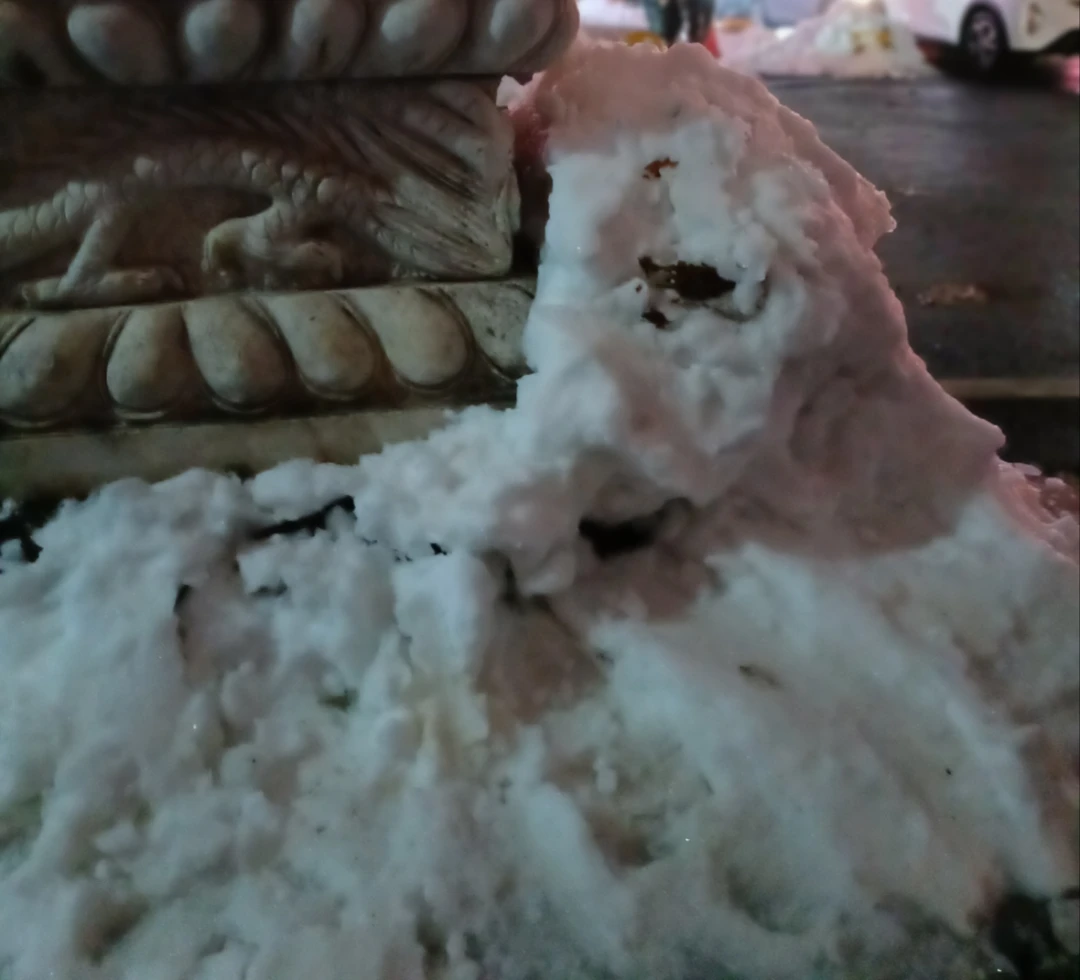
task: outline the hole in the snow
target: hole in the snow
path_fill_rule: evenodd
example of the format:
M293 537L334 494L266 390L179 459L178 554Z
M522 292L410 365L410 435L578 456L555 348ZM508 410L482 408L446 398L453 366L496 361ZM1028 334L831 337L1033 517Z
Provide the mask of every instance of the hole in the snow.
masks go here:
M668 328L671 322L667 316L658 310L652 309L648 309L642 315L643 319L653 324L658 329L664 330Z
M96 964L100 964L135 928L143 917L145 910L135 906L127 906L113 909L104 921L97 926L85 940L85 948L89 959Z
M609 814L594 812L588 815L588 822L594 841L610 866L617 869L635 869L644 867L654 862L657 856L647 836L642 830L625 825Z
M721 298L732 292L738 284L722 275L713 267L703 263L690 263L680 261L670 265L660 265L650 257L644 256L639 259L639 265L648 284L655 289L670 289L689 302L702 303Z
M418 914L416 926L416 939L424 953L424 976L433 980L443 972L450 961L446 949L447 938L445 932L435 920L430 910L424 909Z
M35 562L42 552L41 546L36 543L31 534L32 529L30 523L22 513L17 512L7 517L0 519L0 544L13 540L19 543L23 560L29 563Z
M1048 903L1030 896L1014 893L1004 897L995 909L990 927L990 938L995 948L1013 964L1022 980L1054 980L1059 977L1076 976L1077 958L1069 955L1054 933L1053 922Z
M609 523L587 518L582 520L579 525L579 532L591 545L596 555L603 560L646 548L654 542L663 518L662 510L656 513L618 523Z
M193 587L189 584L183 583L178 587L174 601L173 613L178 613L193 591Z
M325 707L344 712L348 711L355 703L357 699L357 692L352 689L347 689L337 694L325 695L318 700Z
M773 689L778 689L782 687L781 683L776 675L769 669L759 665L749 664L740 664L738 668L741 675L749 682L762 687Z
M355 513L355 500L349 496L343 496L332 501L316 511L298 518L284 521L253 530L250 535L252 541L263 541L278 535L286 536L304 533L312 534L321 530L326 530L328 519L336 509L351 514Z

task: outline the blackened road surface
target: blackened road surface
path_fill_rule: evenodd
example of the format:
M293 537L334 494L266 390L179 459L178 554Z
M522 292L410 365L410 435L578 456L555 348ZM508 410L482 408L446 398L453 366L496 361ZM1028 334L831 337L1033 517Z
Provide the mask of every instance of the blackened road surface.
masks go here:
M995 384L1034 395L1075 394L1080 363L1080 102L1075 95L1033 86L981 87L944 78L914 82L771 79L768 84L780 100L816 124L824 141L889 195L899 227L877 246L888 275L906 308L913 346L938 378L976 380L973 390L995 397ZM941 284L974 285L986 298L949 297ZM945 305L925 305L935 286Z

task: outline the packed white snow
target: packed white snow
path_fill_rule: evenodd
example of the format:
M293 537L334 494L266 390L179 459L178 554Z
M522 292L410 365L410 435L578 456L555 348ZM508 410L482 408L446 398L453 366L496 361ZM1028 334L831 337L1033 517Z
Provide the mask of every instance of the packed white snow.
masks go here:
M1076 523L1043 511L1025 474L996 461L1001 435L943 394L908 347L903 315L871 248L891 226L887 202L752 79L718 68L701 48L580 50L529 87L514 111L529 187L551 174L550 216L526 350L535 372L521 381L515 410L469 409L427 441L393 447L350 468L295 461L247 481L196 471L155 486L123 481L62 509L35 537L43 552L32 565L5 550L0 579L0 972L5 980L802 980L840 977L966 979L974 954L962 943L1004 888L1047 895L1076 882L1078 576ZM254 531L342 499L315 533Z
M578 6L582 33L597 40L623 40L628 35L636 32L648 30L648 21L643 5L617 0L578 0Z
M748 73L767 76L826 76L844 78L915 78L936 73L919 48L911 31L904 25L891 21L883 0L836 0L822 14L801 21L788 31L777 32L755 25L745 31L720 35L722 58L727 67Z
M729 19L716 22L721 63L735 71L762 76L824 76L842 78L916 78L935 74L908 27L892 21L882 0L836 0L822 14L802 20L793 27L773 29L751 19ZM578 0L583 35L604 40L624 40L636 32L648 31L644 7L619 0Z

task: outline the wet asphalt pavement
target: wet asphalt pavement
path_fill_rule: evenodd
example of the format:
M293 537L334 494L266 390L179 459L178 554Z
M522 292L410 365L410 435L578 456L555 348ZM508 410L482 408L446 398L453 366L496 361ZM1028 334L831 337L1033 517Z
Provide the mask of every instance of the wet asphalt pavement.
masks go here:
M877 246L888 275L906 308L912 344L934 373L1006 430L1015 457L1062 469L1080 470L1080 231L1080 100L1074 92L1080 79L1076 58L992 85L962 82L946 76L916 81L800 79L772 79L767 83L780 100L814 122L824 140L889 195L899 227Z
M950 378L971 378L1076 379L1080 352L1080 102L1075 95L1031 85L976 85L945 78L915 81L771 80L770 87L782 101L817 124L822 139L889 195L899 227L877 247L895 289L906 306L913 343L937 375Z

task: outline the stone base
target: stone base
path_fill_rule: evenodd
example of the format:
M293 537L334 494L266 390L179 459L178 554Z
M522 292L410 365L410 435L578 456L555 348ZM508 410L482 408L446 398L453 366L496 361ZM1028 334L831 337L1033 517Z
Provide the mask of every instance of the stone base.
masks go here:
M390 286L325 292L237 295L146 306L63 312L0 312L0 495L81 494L106 481L129 476L158 479L192 467L259 469L298 455L348 463L386 443L424 435L447 409L481 402L506 403L512 399L514 379L522 373L521 336L535 282L525 277L494 282Z
M388 444L424 437L445 422L446 409L432 407L390 411L355 412L317 417L255 421L115 428L96 432L71 432L22 435L0 441L0 498L26 499L80 497L107 483L135 476L150 481L166 479L194 467L245 474L258 472L290 459L309 458L324 462L353 463L363 454L377 452Z
M355 408L387 410L434 404L453 405L504 397L521 369L520 336L532 297L532 279L524 278L490 282L425 285L412 284L337 291L212 297L159 305L59 312L0 312L0 438L21 431L95 427L121 423L205 420L220 416L301 415Z

